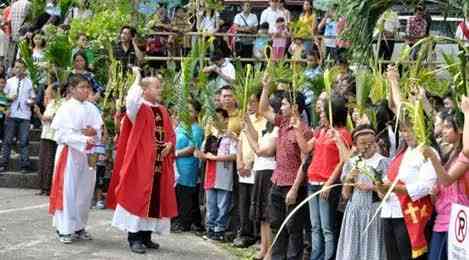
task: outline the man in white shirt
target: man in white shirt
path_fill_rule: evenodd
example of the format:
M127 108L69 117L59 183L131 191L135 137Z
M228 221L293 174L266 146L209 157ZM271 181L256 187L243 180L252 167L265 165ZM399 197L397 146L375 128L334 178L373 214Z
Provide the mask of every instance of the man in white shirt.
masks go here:
M214 53L210 59L213 64L212 66L207 67L202 70L206 73L215 73L218 75L216 79L216 86L217 90L224 86L229 85L230 85L234 82L235 78L235 69L233 65L229 60L225 59L223 55L220 53Z
M257 32L258 20L256 15L251 12L251 6L250 2L245 2L243 6L243 11L235 16L233 24L236 25L236 29L237 33L248 34L254 34ZM253 37L238 37L236 40L236 55L245 58L249 58L252 56L253 42L255 38Z
M28 152L30 123L32 112L31 107L34 103L35 95L32 81L26 77L26 69L24 63L18 59L15 64L14 68L16 76L11 78L8 80L4 90L6 96L11 102L9 110L9 115L5 121L5 133L2 152L2 157L0 161L0 171L7 171L11 152L11 146L13 143L13 138L17 135L20 146L21 161L20 165L23 173L25 173L32 170L31 169Z
M283 17L286 21L288 17L285 17L285 13L280 10L279 7L279 0L270 0L269 2L270 6L264 10L261 14L260 20L260 24L262 24L266 21L269 25L269 33L274 33L275 29L276 22L279 17Z

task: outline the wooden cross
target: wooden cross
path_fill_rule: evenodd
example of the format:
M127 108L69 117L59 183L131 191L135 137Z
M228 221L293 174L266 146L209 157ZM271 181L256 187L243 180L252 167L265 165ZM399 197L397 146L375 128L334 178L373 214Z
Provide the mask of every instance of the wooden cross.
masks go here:
M419 222L416 214L419 210L419 208L417 207L413 207L413 206L412 202L410 202L407 204L408 208L405 212L406 215L410 215L413 223L416 224Z
M426 218L424 217L430 216L429 212L427 212L427 205L423 205L423 206L420 210L420 217L422 218Z

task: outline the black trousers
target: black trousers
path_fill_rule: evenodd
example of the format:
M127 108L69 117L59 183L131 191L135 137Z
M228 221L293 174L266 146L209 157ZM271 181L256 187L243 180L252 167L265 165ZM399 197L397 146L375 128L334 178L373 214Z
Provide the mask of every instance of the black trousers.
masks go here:
M236 42L235 44L236 56L238 56L242 58L252 58L253 52L253 44L247 44L239 42Z
M411 252L411 247L410 240L408 235L406 226L403 218L383 218L383 229L385 244L387 259L392 260L410 260L412 255Z
M239 196L236 196L238 193L239 188L238 175L234 170L233 174L233 185L232 194L236 194L230 197L232 197L232 202L231 207L229 211L229 215L226 233L228 233L227 239L229 240L233 240L239 228L240 222L239 209L238 211Z
M303 258L304 245L303 236L303 232L306 216L307 205L304 205L290 220L280 234L276 243L272 249L272 260L295 260ZM285 201L286 196L291 187L290 186L284 187L273 185L271 191L271 226L274 233L277 233L281 225L290 212L306 197L306 191L304 187L301 187L298 192L297 200L297 204L287 207Z
M252 197L252 191L254 186L253 184L239 183L239 204L240 226L238 236L248 239L254 239L255 235L254 230L254 225L250 218L250 212Z
M135 243L143 243L151 241L151 235L152 231L139 231L134 233L132 232L128 232L128 241L130 245L133 245Z
M193 215L192 211L193 211L195 206L194 203L194 197L197 197L196 187L190 187L177 184L175 189L178 208L178 216L175 220L176 223L180 225L184 228L188 229L194 221L193 220Z
M385 60L389 60L393 57L392 56L394 50L395 42L394 40L386 40L388 41L382 40L380 44L379 53L378 53L380 58L382 58Z
M203 201L200 196L204 196L203 189L203 188L200 183L198 183L195 188L195 193L192 198L193 203L192 201L191 219L193 224L198 228L203 227L203 222L201 208L201 203L199 202Z

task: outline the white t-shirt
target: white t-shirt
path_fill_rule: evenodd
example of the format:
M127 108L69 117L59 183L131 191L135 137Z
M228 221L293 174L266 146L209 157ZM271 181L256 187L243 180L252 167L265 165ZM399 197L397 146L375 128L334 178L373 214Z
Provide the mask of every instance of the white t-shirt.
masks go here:
M246 17L244 13L245 12L243 12L236 14L236 15L233 22L234 24L240 27L257 27L258 25L258 19L256 15L252 13L249 13ZM255 38L253 37L240 37L236 40L245 43L251 43L253 42Z
M274 170L276 167L276 161L275 156L270 157L256 156L253 167L253 171L270 170ZM275 144L276 140L278 136L278 129L276 126L273 131L271 133L267 133L264 135L259 137L259 144L260 148L274 144Z
M437 179L437 176L434 168L432 164L429 160L425 160L418 148L412 148L408 147L404 154L399 168L398 179L405 184L408 194L412 201L415 201L429 195ZM381 213L381 218L402 218L403 216L401 207L397 195L391 192L391 196L383 205Z
M225 59L225 60L224 64L220 67L221 72L225 75L229 77L234 80L235 78L235 69L233 65L229 60ZM217 88L218 89L226 85L231 85L231 83L227 81L220 76L218 76L216 80L216 84Z
M217 11L212 17L204 16L201 22L200 27L200 31L205 32L211 33L215 33L216 31L216 23L219 18L219 14Z
M20 80L16 77L8 79L6 85L4 89L5 95L9 98L16 96L16 99L11 103L10 108L11 113L10 117L15 118L30 120L32 113L30 104L28 104L28 99L35 99L35 94L32 81L28 78L24 78Z
M270 6L269 8L266 9L261 13L260 24L262 24L266 22L269 24L269 33L273 33L276 27L276 22L279 17L283 17L287 23L287 17L285 17L285 13L279 10L273 11Z

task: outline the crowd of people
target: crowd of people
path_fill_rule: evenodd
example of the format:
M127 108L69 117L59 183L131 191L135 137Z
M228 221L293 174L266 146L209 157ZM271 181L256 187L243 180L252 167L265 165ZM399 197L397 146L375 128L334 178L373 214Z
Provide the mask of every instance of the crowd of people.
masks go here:
M335 4L326 12L316 12L311 1L304 1L303 10L297 19L280 0L272 0L259 17L251 11L251 1L246 1L231 23L222 20L217 10L202 5L193 20L188 18L188 11L180 2L157 8L148 25L156 32L173 32L173 35L154 34L146 39L143 49L133 26L122 26L113 49L114 56L130 74L130 67L137 78L127 93L124 111L115 111L116 136L109 136L103 122L99 102L107 89L94 77L96 54L89 48L87 35L81 32L73 50L73 69L64 87L42 78L35 87L16 46L20 40L27 39L35 63L44 69L44 50L47 44L41 31L44 25L52 23L65 31L73 19L93 19L86 0L73 7L63 16L56 1L50 0L36 22L24 26L32 5L29 0L16 0L3 11L3 25L0 31L0 114L2 145L1 172L8 171L12 145L19 142L20 164L23 173L39 170L41 195L51 196L49 209L59 240L66 244L91 238L85 227L93 200L100 209L107 207L115 209L112 225L127 233L130 251L141 254L160 246L151 240L151 233L193 232L209 240L232 243L237 247L246 248L260 242L254 259L432 259L447 259L448 226L452 204L469 205L469 98L463 96L459 106L449 97L430 97L423 91L417 96L431 106L425 112L435 123L431 145L419 145L407 114L402 115L395 132L395 119L401 106L399 69L389 65L386 76L390 91L388 101L377 105L376 123L349 106L355 96L356 79L346 54L350 43L340 37L347 25L346 19L337 14ZM215 81L216 118L211 124L203 125L199 122L201 105L194 96L190 104L191 128L184 127L177 111L162 99L161 78L141 76L146 56L186 56L197 37L184 34L191 31L213 33L225 31L245 36L217 38L209 49L211 65L200 69ZM327 60L336 63L339 72L333 83L332 93L305 91L292 94L287 83L276 84L268 74L263 76L261 90L248 98L246 113L240 108L233 86L237 74L229 56L277 61L290 57L294 60L306 59L305 76L312 80L323 75ZM423 5L419 5L407 24L405 41L410 45L429 35L431 20ZM385 14L380 21L383 27L379 56L387 60L391 59L400 26L397 15ZM39 169L32 169L28 153L30 129L41 126ZM455 37L467 41L469 37L469 24L467 20L458 25ZM295 213L280 230L288 215L309 195L317 194ZM372 219L381 203L382 207L377 219ZM110 184L104 180L112 175Z

